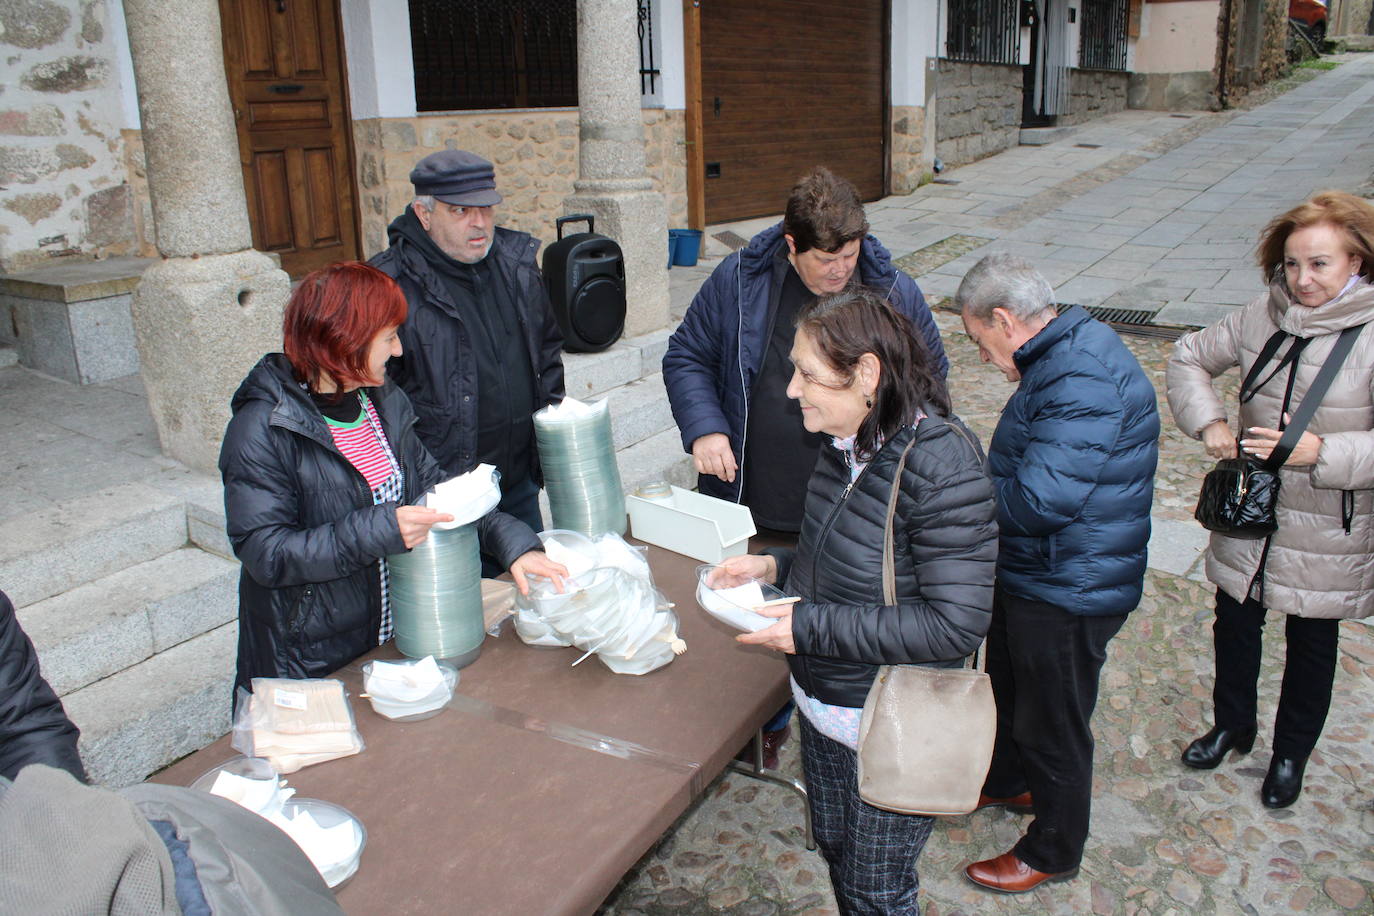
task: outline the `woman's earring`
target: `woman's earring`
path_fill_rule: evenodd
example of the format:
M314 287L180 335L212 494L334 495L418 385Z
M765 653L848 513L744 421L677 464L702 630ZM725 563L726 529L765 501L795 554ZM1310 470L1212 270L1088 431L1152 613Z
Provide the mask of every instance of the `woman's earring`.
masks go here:
M865 395L865 403L867 408L871 408L873 405L872 399L872 395Z

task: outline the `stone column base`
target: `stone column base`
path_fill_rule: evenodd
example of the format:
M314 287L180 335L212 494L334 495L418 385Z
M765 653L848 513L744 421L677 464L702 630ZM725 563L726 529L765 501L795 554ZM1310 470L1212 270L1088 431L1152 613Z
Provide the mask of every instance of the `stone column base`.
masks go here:
M661 193L642 189L630 190L607 187L602 183L578 181L574 194L564 200L564 214L589 213L594 216L596 232L614 239L621 247L625 256L627 308L625 336L636 336L666 327L669 320L669 289L667 267L667 226L665 205Z
M193 467L216 473L219 448L230 413L230 398L249 370L267 352L281 351L281 319L290 291L290 279L266 254L250 249L232 254L168 259L148 267L134 293L131 308L143 378L164 454Z

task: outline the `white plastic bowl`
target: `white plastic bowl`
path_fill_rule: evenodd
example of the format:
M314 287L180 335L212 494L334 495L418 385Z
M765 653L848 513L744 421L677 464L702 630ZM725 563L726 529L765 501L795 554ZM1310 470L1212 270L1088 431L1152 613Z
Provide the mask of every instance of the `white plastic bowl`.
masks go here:
M776 622L776 618L767 617L754 612L751 607L739 604L719 590L707 584L709 578L718 567L712 563L697 567L697 584L696 598L700 607L710 615L737 629L752 632L762 629ZM744 579L739 585L753 583L759 586L763 602L785 597L783 592L771 584L755 579Z
M352 822L355 845L351 854L335 861L314 863L329 888L337 888L356 873L367 838L366 831L361 821L345 808L322 800L306 798L293 798L282 805L282 815L289 820L293 820L303 812L308 813L320 827L328 829L347 822Z

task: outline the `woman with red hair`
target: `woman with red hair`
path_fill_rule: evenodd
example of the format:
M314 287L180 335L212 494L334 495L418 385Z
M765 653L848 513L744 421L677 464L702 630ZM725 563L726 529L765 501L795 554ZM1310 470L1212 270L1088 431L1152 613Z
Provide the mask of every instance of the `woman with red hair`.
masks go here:
M241 564L237 686L250 690L252 677L322 677L392 637L386 557L424 542L432 525L453 517L413 503L444 475L414 433L415 414L405 394L384 376L387 360L402 353L396 330L406 317L407 303L396 282L374 267L347 261L313 271L302 280L287 305L284 320L284 352L265 355L237 390L220 456L229 536ZM562 577L567 571L544 555L534 531L510 515L493 511L476 522L483 550L509 569L523 592L526 574Z

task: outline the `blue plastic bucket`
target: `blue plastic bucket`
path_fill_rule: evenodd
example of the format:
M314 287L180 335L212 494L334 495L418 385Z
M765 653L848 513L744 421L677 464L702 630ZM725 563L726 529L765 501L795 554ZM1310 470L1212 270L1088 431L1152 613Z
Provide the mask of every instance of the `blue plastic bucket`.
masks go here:
M668 229L668 236L667 266L670 270L675 261L676 253L681 235L684 230L672 229Z
M677 266L695 266L698 261L703 233L699 230L687 229L670 230L670 235L677 233L676 241L672 244L673 264Z

